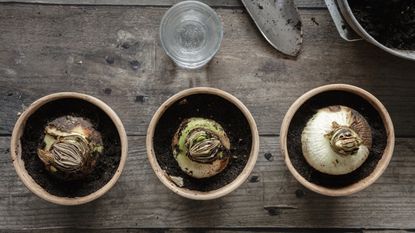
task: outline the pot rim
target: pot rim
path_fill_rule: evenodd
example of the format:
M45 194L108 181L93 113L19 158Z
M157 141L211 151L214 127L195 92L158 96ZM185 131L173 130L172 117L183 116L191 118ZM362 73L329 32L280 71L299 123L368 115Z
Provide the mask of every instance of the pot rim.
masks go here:
M344 196L353 194L366 188L376 181L380 177L387 167L392 157L395 143L394 129L393 124L388 112L384 106L375 96L363 89L358 87L346 84L329 84L312 89L301 96L291 105L284 118L282 124L280 134L281 151L287 166L289 170L295 178L298 181L307 188L318 193L329 196ZM328 91L343 91L358 95L370 103L378 112L382 120L386 130L387 142L386 146L383 152L382 158L378 162L373 172L368 176L362 179L357 182L347 186L339 188L330 188L315 184L307 180L296 170L291 162L288 152L287 145L287 137L288 131L292 118L301 106L308 100L316 95Z
M49 94L34 101L19 117L13 129L11 140L11 157L16 171L21 180L27 188L39 197L51 203L62 205L78 205L93 201L103 195L112 188L119 178L125 165L128 151L128 144L126 132L122 123L122 122L118 116L107 104L100 100L89 95L75 92L59 92L57 93ZM121 148L121 158L117 170L111 179L102 187L93 193L80 197L62 197L51 194L39 185L29 174L25 168L24 162L21 158L21 146L20 139L23 134L28 118L41 107L47 103L60 100L61 99L78 99L86 101L100 108L104 113L108 115L116 127L120 138Z
M153 116L148 127L146 141L147 155L151 166L156 175L163 184L176 194L189 199L198 200L209 200L219 198L228 194L233 191L246 181L254 167L258 156L259 146L259 135L255 121L249 110L247 108L241 101L232 95L222 90L208 87L196 87L188 89L179 92L167 99L158 109ZM153 140L155 128L159 120L168 108L182 98L194 94L209 94L221 97L235 105L243 114L248 122L251 131L252 145L248 161L241 173L230 183L218 189L206 192L192 190L176 186L168 177L167 173L159 165L154 151Z

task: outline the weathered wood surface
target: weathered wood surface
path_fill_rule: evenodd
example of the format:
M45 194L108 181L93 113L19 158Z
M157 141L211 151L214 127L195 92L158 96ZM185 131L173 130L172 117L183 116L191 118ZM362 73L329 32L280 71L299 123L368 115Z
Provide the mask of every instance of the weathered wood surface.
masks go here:
M92 7L21 5L5 4L0 6L0 107L0 134L9 135L19 112L36 99L47 94L60 91L76 91L91 94L107 102L121 117L130 135L144 135L148 124L157 107L170 96L179 91L194 86L210 86L224 89L242 100L252 112L262 135L277 135L283 116L294 100L311 88L330 83L347 83L357 85L373 93L386 105L394 120L397 136L415 136L415 98L414 63L391 56L365 42L348 43L340 39L326 10L301 10L304 27L304 48L297 60L285 59L264 40L247 14L243 10L219 9L225 28L224 40L220 51L207 68L198 72L189 72L178 69L168 58L160 46L158 36L158 25L166 8L118 7L101 6ZM107 64L105 57L114 58L114 64ZM137 61L139 66L130 66L131 61ZM318 24L312 22L313 17Z
M341 232L376 232L369 229L390 229L387 233L415 229L415 123L415 98L414 63L391 56L364 42L348 43L340 39L325 9L313 9L319 1L303 1L304 47L302 54L295 60L284 58L264 40L245 11L238 7L217 9L224 22L225 34L221 50L205 70L191 72L177 69L159 46L158 27L162 15L174 0L158 1L150 5L163 7L56 6L50 5L0 4L0 232L44 232L48 228L73 228L73 230L48 230L48 232L77 232L81 229L95 229L94 232L201 232L197 230L178 230L166 228L224 228L220 230L203 230L210 233L253 232L291 232L291 228L303 232L310 228L346 228ZM9 136L18 113L40 96L59 91L77 91L93 95L105 101L120 115L130 136L130 150L126 168L117 185L101 199L87 205L76 207L60 207L42 201L27 190L17 177L10 161ZM383 176L371 188L350 197L336 198L323 197L305 190L288 172L281 158L277 137L282 118L292 102L309 89L329 83L340 82L361 86L374 94L386 105L393 119L398 137L394 158ZM146 159L144 137L150 119L159 105L176 92L194 86L210 86L224 89L241 99L253 113L261 133L261 150L259 160L251 177L256 177L228 196L215 201L203 202L189 201L173 194L157 180ZM263 155L268 152L273 153L272 161L266 160ZM140 66L130 66L131 61L137 61ZM229 6L239 1L228 0ZM141 1L145 6L150 1ZM136 228L157 228L144 230Z
M71 229L47 229L47 233L76 233L80 232L99 233L297 233L322 233L326 232L328 233L332 232L341 233L408 233L412 231L404 230L383 230L341 229L293 229L271 228L258 228L236 229L229 228L223 229L198 228L176 229L166 229L162 228L160 229L156 228L144 229L127 228L119 229L97 229L73 228ZM45 229L41 229L35 230L29 229L31 230L0 230L0 233L41 233L45 232Z
M11 3L15 2L22 3L28 3L51 4L58 4L81 5L125 5L148 6L170 6L181 1L182 0L0 0L0 3ZM242 4L240 0L199 0L213 7L242 7ZM301 8L301 7L316 8L325 8L324 0L295 0L296 5Z
M390 165L382 177L369 188L357 194L348 197L330 198L318 195L304 189L292 176L286 168L279 151L278 137L261 137L260 155L256 166L248 181L230 195L215 201L200 202L187 200L172 193L159 182L153 173L147 160L144 147L146 139L142 136L133 136L129 138L130 152L125 169L117 185L102 198L84 206L72 207L64 207L53 205L41 200L28 191L19 180L12 167L8 149L0 150L0 209L0 229L16 229L78 227L99 229L104 228L159 228L216 227L220 228L231 227L237 228L252 227L319 228L377 229L381 228L400 229L415 229L415 170L415 138L401 138L397 140L395 153ZM8 148L9 137L0 137L0 148ZM264 153L270 153L274 156L269 160L265 158Z
M47 233L76 233L80 232L99 233L291 233L295 232L308 233L408 233L411 231L401 230L365 230L343 229L292 229L270 228L261 228L233 229L221 229L221 230L201 228L173 229L153 229L155 228L147 229L124 228L122 229L93 229L78 228L74 229L47 229ZM41 230L12 230L4 231L0 230L0 233L42 233L46 231L43 229Z

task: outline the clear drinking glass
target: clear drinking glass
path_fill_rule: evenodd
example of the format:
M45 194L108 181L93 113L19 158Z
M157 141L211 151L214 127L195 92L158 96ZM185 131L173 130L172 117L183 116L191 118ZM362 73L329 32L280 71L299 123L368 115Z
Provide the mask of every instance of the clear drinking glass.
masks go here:
M168 55L178 66L191 69L199 68L208 63L219 50L223 35L223 28L221 20L214 10L207 5L197 1L183 1L172 6L165 14L162 19L160 27L160 37L162 46Z

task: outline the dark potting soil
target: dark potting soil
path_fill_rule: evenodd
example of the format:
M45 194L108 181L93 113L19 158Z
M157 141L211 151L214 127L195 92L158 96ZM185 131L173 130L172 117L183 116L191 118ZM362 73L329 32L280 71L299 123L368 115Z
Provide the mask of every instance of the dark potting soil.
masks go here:
M232 182L243 170L249 158L252 143L251 132L249 125L244 115L238 108L228 101L218 96L206 94L196 94L184 98L173 104L161 117L156 127L153 139L155 154L160 167L166 171L168 175L182 177L184 182L184 188L200 191L209 191L218 189ZM189 176L181 170L172 153L171 145L172 139L176 131L183 120L191 117L201 117L211 119L216 121L223 127L229 138L231 143L231 157L230 162L225 170L211 178L197 179Z
M290 159L296 170L307 180L313 183L327 187L335 188L347 186L357 182L362 179L369 176L373 171L381 158L384 150L386 146L387 138L386 130L382 120L378 112L368 101L357 95L348 92L340 91L329 91L317 95L311 98L302 105L295 114L290 124L287 137L287 147ZM363 165L351 173L343 175L330 175L319 172L309 165L303 156L301 142L301 135L304 128L309 119L320 109L334 105L342 105L347 106L357 111L365 117L371 128L372 132L372 146L368 158Z
M350 6L355 16L365 30L379 42L388 47L393 48L407 50L415 50L415 1L411 0L348 0Z
M83 100L67 98L69 99L62 99L50 102L44 105L35 112L28 120L25 127L24 133L21 139L22 147L22 159L29 174L38 184L51 194L63 197L81 197L93 193L105 185L114 175L119 165L121 153L120 139L115 126L107 114L93 104ZM104 149L98 160L93 172L84 178L72 181L66 181L58 178L49 173L45 168L43 163L39 158L36 151L39 146L43 143L44 133L44 129L47 124L56 118L68 115L85 118L91 122L96 130L100 132L103 140Z

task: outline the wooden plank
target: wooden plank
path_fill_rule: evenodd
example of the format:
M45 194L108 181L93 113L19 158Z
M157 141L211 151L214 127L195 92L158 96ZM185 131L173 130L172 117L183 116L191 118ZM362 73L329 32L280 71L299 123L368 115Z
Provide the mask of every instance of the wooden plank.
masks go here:
M415 169L415 138L398 138L394 156L388 168L380 179L368 189L352 196L335 198L321 196L308 191L297 182L288 171L279 152L278 137L261 137L261 144L258 162L250 178L238 189L226 197L217 200L201 202L187 200L174 194L162 185L155 176L147 161L144 146L145 140L144 136L133 136L128 138L130 147L128 160L124 171L117 185L104 196L98 200L82 206L72 207L57 206L41 200L28 191L19 180L12 167L8 149L9 137L0 137L0 196L0 229L23 229L72 228L115 229L124 228L192 228L196 227L217 228L275 227L280 228L336 228L359 229L415 229ZM272 157L265 158L264 153L271 153Z
M206 228L199 228L177 229L137 229L133 228L119 229L85 229L80 228L76 229L47 229L47 233L76 233L80 232L91 233L202 233L266 233L306 233L327 232L334 231L331 229L318 229L314 230L308 229L291 229L269 228L258 228L236 229L219 229L221 230ZM4 231L0 230L0 233L42 233L46 230L42 229L40 230L20 230ZM350 230L336 229L336 233L364 233L360 230ZM398 233L405 233L405 231L395 232ZM376 231L375 233L382 233L382 231ZM372 233L371 231L363 232L366 233ZM384 233L390 233L385 231Z
M181 1L182 0L0 0L0 3L27 3L50 4L85 5L124 5L147 6L170 6ZM240 0L223 0L219 1L215 0L199 0L213 7L242 7L242 4ZM324 8L326 7L323 0L295 0L297 6L301 8Z
M258 228L236 229L222 229L200 228L174 229L160 229L156 228L150 229L138 229L134 228L114 229L85 229L81 228L73 229L68 229L47 229L47 233L76 233L80 232L91 233L202 233L267 233L314 233L318 232L320 233L325 232L348 233L392 233L392 231L375 231L368 230L363 232L362 230L332 229L292 229L270 228ZM41 233L45 232L45 229L41 229L37 230L12 230L4 231L0 230L0 233ZM393 231L395 233L406 233L406 231Z
M375 230L341 229L300 229L296 228L292 229L270 228L258 228L236 229L221 229L221 230L206 228L198 228L176 229L166 229L162 228L142 229L131 228L117 229L92 229L76 228L69 229L66 228L62 229L47 229L47 233L76 233L80 232L99 233L108 233L106 232L115 233L201 233L199 232L208 233L290 233L294 232L309 233L325 233L323 232L332 233L408 233L412 231L400 230ZM45 232L45 229L41 229L37 230L0 230L0 233L41 233Z
M407 233L411 231L403 230L370 230L348 229L297 229L299 228L292 229L270 228L257 228L235 229L230 228L224 229L198 228L176 229L166 229L162 228L142 229L131 228L117 229L85 229L81 228L73 229L65 229L47 229L47 233L76 233L80 232L97 233L108 233L106 232L115 233L201 233L199 232L208 233L314 233L318 232L320 233L325 232L348 233ZM40 229L36 230L8 230L6 231L0 230L0 233L41 233L45 232L45 229Z
M157 107L169 97L181 90L196 86L210 86L224 89L239 98L252 111L262 135L278 134L283 116L295 99L312 88L329 83L349 83L366 89L378 97L388 108L394 121L397 135L413 136L415 132L415 86L412 62L393 57L364 42L348 43L340 39L326 10L301 10L304 24L304 48L302 54L295 60L284 58L264 40L247 14L242 10L219 9L226 30L220 52L205 69L198 71L187 71L177 68L166 55L160 46L158 36L158 26L165 9L155 8L95 7L20 5L3 5L0 9L0 107L0 135L10 134L18 113L39 97L50 93L62 91L77 91L93 95L107 102L121 117L129 134L144 135L149 122ZM129 64L137 60L141 66L137 69ZM113 64L107 63L106 58L115 59Z

